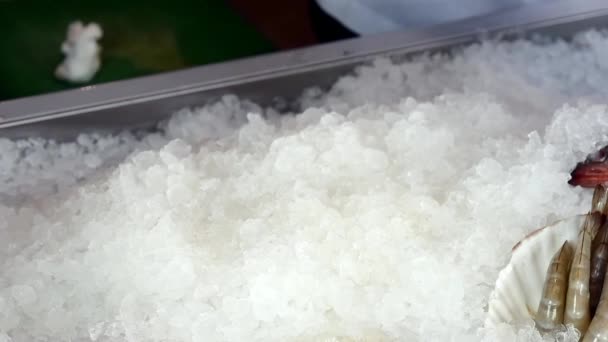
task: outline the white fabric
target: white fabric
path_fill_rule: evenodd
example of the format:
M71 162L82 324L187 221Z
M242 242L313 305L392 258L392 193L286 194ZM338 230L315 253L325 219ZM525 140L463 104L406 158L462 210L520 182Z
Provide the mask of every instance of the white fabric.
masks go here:
M337 20L352 31L362 35L396 30L422 28L443 23L464 19L476 16L489 14L493 12L513 8L528 3L534 2L535 0L317 0L320 7ZM549 0L536 0L536 2L541 1Z

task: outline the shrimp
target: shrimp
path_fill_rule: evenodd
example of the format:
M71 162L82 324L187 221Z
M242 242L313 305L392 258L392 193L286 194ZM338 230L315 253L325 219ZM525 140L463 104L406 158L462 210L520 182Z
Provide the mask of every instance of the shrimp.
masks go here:
M604 279L604 280L602 293L598 304L596 313L591 322L588 328L587 332L584 336L582 342L595 342L608 341L608 277Z
M561 247L553 257L547 270L547 274L535 319L536 324L541 332L549 332L563 323L565 303L566 299L568 276L573 252L570 246L566 240Z
M604 186L600 184L595 187L592 200L592 212L599 212L605 215L607 210L608 200L608 187Z
M587 214L581 230L579 234L573 260L570 269L568 287L564 312L564 324L571 324L583 335L586 331L590 322L591 318L589 307L590 295L589 283L590 281L591 243L594 235L600 227L602 214L597 212Z
M608 262L608 221L602 225L602 226L592 244L590 283L590 306L591 314L594 315L599 302L601 294Z

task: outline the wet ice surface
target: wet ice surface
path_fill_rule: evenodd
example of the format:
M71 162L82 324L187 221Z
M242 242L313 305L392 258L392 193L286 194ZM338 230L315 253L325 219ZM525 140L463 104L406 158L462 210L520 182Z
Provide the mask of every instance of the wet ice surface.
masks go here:
M46 141L0 141L0 218L0 341L287 341L358 340L391 341L543 341L530 326L483 327L488 296L512 246L528 232L555 219L585 212L590 200L590 191L568 186L569 172L576 162L608 141L608 118L605 103L608 93L608 36L593 31L579 36L575 42L484 44L465 49L453 57L426 57L396 66L382 59L339 81L328 94L309 93L302 101L304 109L298 116L279 117L274 113L229 95L214 106L178 112L164 127L164 133L138 141L128 134L118 137L82 137L73 145L55 145ZM575 341L574 332L562 332L544 340Z

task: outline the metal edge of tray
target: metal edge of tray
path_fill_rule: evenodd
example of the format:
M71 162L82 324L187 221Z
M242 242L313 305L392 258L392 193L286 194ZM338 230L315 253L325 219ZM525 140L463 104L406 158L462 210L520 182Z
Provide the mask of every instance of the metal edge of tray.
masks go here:
M451 47L472 42L484 33L490 36L507 32L534 32L566 36L582 30L608 24L608 2L601 0L567 0L559 2L524 7L501 13L438 26L425 30L385 33L289 51L276 53L127 80L85 87L78 89L0 102L0 136L11 138L43 137L61 140L70 139L87 130L104 131L151 127L180 108L202 105L230 93L268 106L277 98L291 100L298 97L305 89L313 86L326 87L359 65L380 56L392 57Z

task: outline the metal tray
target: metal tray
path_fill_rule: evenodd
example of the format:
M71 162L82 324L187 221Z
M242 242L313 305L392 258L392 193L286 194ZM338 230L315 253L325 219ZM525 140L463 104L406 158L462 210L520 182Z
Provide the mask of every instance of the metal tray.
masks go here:
M203 105L225 94L234 94L266 106L272 105L278 99L289 104L307 88L314 86L325 88L358 66L380 56L402 59L417 53L444 50L477 41L482 37L500 37L505 40L516 35L538 34L567 38L582 30L608 27L608 2L604 0L563 0L529 6L489 16L480 17L417 31L393 32L300 49L178 71L43 95L0 102L0 137L16 138L35 137L69 140L84 132L113 132L126 129L149 129L178 109L189 106Z

